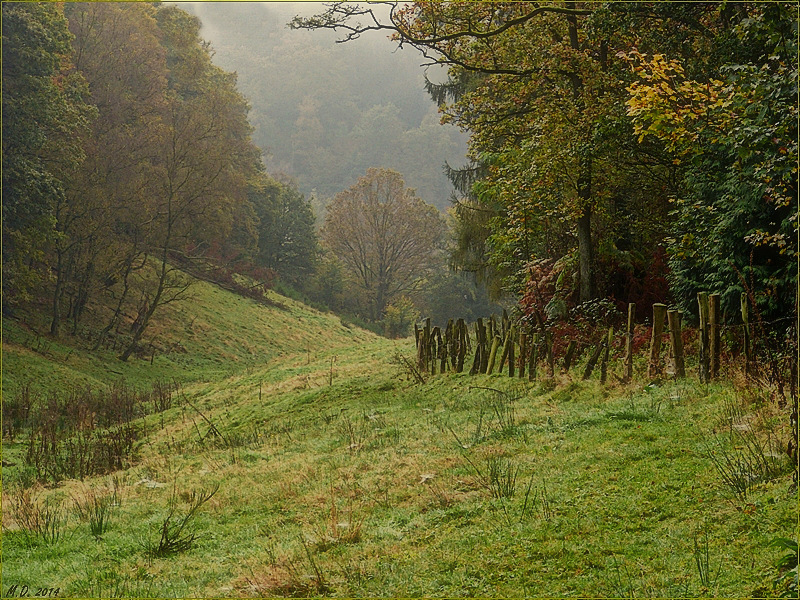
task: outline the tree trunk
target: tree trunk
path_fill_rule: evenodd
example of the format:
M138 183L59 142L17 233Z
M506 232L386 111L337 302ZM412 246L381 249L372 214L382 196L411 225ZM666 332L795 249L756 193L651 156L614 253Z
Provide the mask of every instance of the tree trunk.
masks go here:
M579 290L581 303L595 298L596 293L593 279L593 253L591 235L591 209L586 207L577 222L577 226L579 258L580 288Z
M65 270L64 259L64 252L57 248L56 280L55 289L53 294L52 315L50 330L51 335L58 337L60 332L61 314L61 303L65 279L64 268Z

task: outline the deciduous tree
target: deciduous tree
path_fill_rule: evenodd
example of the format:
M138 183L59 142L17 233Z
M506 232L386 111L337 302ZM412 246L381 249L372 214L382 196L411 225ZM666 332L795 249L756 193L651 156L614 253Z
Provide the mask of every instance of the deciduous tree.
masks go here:
M322 234L323 240L330 249L349 269L349 273L365 295L369 318L379 320L387 304L399 295L412 290L423 280L429 267L435 264L443 243L445 228L444 219L438 211L418 198L413 190L406 187L400 174L392 170L372 168L350 188L336 195L329 206Z

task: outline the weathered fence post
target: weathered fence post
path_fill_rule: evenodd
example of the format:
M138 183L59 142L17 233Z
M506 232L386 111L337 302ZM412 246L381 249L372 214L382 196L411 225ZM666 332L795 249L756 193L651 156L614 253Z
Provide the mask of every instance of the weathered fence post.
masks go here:
M427 371L426 355L428 342L425 328L417 330L418 341L417 344L417 366L420 371Z
M480 324L476 322L475 326L476 334L476 345L474 357L472 366L470 370L470 375L475 375L479 373L483 354L483 348L481 344L481 331Z
M588 380L591 376L592 372L595 367L606 344L606 336L604 336L599 339L596 347L594 352L590 358L584 370L582 380Z
M533 381L536 379L537 359L539 342L540 338L540 334L538 332L534 334L533 339L531 345L530 352L528 360L528 365L529 381Z
M430 363L430 369L431 375L436 375L436 360L438 356L437 351L437 333L440 339L439 327L437 326L431 331L429 348L428 352L428 356Z
M495 335L492 341L492 345L489 354L486 372L486 374L491 374L493 371L496 359L496 355L500 344L501 343L501 339L499 335Z
M446 341L442 336L440 328L436 327L437 337L437 349L438 355L440 362L440 373L446 373L448 364L447 362L448 354L448 349Z
M669 310L667 313L670 336L670 341L675 363L675 374L676 378L685 378L685 372L684 352L681 331L680 313L675 310Z
M603 354L603 358L601 364L601 384L605 384L607 379L607 372L609 356L611 347L613 343L613 327L610 327L608 331L607 336L605 347Z
M457 353L457 359L456 372L459 373L463 372L464 362L467 350L467 341L468 331L464 319L458 319L456 326L456 339L458 340Z
M509 336L508 365L508 375L513 378L515 373L515 355L516 331L516 327L512 325L509 329L508 338Z
M554 339L551 331L545 331L545 336L546 352L548 367L548 376L553 377L555 373L555 363L553 350L554 346Z
M519 368L519 378L524 378L525 374L526 366L527 350L528 352L527 343L527 333L521 330L520 335L520 345Z
M633 375L633 343L634 331L635 309L635 303L628 303L628 310L626 332L626 344L625 365L624 382L631 382Z
M715 293L709 295L709 324L710 370L710 378L715 379L719 376L720 364L721 345L720 328L720 294Z
M481 342L483 346L480 367L480 373L484 374L487 372L489 355L490 341L492 337L488 335L487 329L485 325L481 324ZM489 324L489 329L491 329L491 318Z
M569 343L565 353L564 361L563 366L563 372L565 373L569 371L577 346L577 342L573 338Z
M707 292L699 292L697 296L699 312L699 381L706 384L710 378L709 368L710 364L709 349L709 305Z
M648 370L648 377L652 378L658 375L661 371L659 361L662 340L664 321L666 314L666 305L659 303L653 304L653 319L650 352Z

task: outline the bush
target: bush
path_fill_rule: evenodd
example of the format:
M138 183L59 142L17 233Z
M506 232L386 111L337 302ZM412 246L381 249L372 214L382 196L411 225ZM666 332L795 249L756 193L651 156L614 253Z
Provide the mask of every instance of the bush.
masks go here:
M412 326L419 318L419 314L411 300L402 295L399 299L391 303L386 309L383 320L385 331L385 335L390 338L400 338L408 336L411 332Z

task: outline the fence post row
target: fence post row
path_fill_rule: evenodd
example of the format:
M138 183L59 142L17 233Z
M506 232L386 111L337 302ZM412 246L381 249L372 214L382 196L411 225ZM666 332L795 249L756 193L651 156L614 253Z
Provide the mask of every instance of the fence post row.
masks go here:
M552 332L547 329L541 318L537 315L536 324L524 330L513 324L505 309L499 321L493 314L485 321L479 317L474 325L475 345L470 375L502 373L508 363L508 376L523 379L527 373L529 381L536 380L538 363L541 357L546 360L549 376L553 377L555 372L554 341ZM448 371L463 372L466 355L473 350L468 326L463 318L449 320L443 333L439 326L431 327L431 319L427 317L422 328L415 322L414 329L418 369L436 375L438 359L440 373ZM685 352L682 336L682 311L670 310L663 303L654 303L653 318L647 373L650 379L662 374L661 348L664 332L669 334L669 359L674 361L675 378L685 378ZM701 382L705 383L719 377L721 361L721 328L720 295L698 292L697 297L700 320L699 329L699 359L698 374ZM588 379L599 361L601 372L601 383L605 383L614 333L613 327L599 338L583 372L583 380ZM633 379L633 345L636 304L629 302L625 335L624 374L620 381L629 382ZM747 295L741 293L741 306L744 334L745 373L749 376L752 371L752 352L749 325ZM563 361L562 372L568 373L578 349L578 342L573 339L568 342ZM663 331L666 320L667 332ZM515 355L518 344L519 355Z

